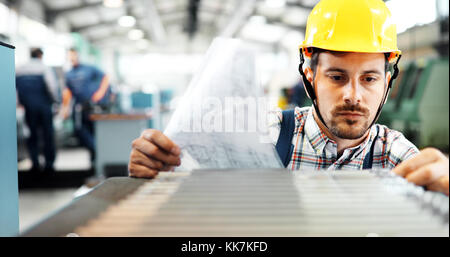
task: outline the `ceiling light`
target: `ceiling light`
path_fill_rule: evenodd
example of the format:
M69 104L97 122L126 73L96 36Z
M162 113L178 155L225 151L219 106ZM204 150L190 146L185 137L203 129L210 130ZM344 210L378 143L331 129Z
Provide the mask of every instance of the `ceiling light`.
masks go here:
M123 2L123 0L103 0L103 4L105 7L112 8L117 8L122 6Z
M128 34L128 38L131 40L138 40L143 38L144 34L145 33L141 30L137 29L133 29L131 30L130 30Z
M119 18L118 23L120 26L125 27L133 27L135 25L136 21L136 19L132 16L123 16Z

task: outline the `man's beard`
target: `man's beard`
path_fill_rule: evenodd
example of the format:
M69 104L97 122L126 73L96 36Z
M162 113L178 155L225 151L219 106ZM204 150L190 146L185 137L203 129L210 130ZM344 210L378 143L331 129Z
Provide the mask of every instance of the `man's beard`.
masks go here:
M343 105L335 107L331 112L331 120L327 121L329 125L329 129L332 134L342 139L358 139L362 137L366 132L369 127L369 121L368 121L370 110L357 104L355 105ZM357 112L363 115L357 119L359 120L354 120L343 117L337 114L345 111ZM348 128L351 127L351 129Z

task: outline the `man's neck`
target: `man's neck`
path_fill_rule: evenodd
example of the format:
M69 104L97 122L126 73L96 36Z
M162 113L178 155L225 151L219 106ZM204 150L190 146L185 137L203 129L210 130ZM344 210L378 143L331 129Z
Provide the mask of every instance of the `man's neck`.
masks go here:
M366 133L361 137L357 139L344 139L337 137L328 130L328 129L317 116L316 112L317 111L313 110L313 116L321 131L329 138L336 142L337 146L337 150L338 156L341 156L345 149L354 147L362 143L367 137L369 135L370 129L366 131Z

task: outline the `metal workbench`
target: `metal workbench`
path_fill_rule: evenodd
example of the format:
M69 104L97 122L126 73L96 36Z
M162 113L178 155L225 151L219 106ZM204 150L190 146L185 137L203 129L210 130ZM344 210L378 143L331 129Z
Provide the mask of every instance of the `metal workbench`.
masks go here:
M110 178L97 186L90 192L76 199L24 233L20 236L134 236L203 236L364 236L368 235L391 236L448 236L448 197L442 194L426 191L387 170L333 171L291 171L284 169L231 169L227 170L196 170L192 172L162 172L154 179Z
M22 233L18 236L32 237L51 236L49 237L62 236L66 236L74 231L76 227L84 224L89 220L96 217L109 206L113 205L126 196L133 192L147 180L127 177L114 177L106 180L86 194L74 199L74 200L65 206L51 214L35 225Z

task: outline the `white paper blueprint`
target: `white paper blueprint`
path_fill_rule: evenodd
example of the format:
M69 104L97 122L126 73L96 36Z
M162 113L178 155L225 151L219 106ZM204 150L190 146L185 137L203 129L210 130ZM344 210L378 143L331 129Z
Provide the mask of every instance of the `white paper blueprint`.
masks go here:
M237 39L221 38L216 38L208 50L203 64L199 71L195 74L184 95L180 101L164 133L182 148L182 165L176 169L185 170L216 168L279 168L283 167L273 145L264 139L269 135L265 131L267 112L266 105L261 101L263 94L257 76L255 58L255 53L241 41Z

